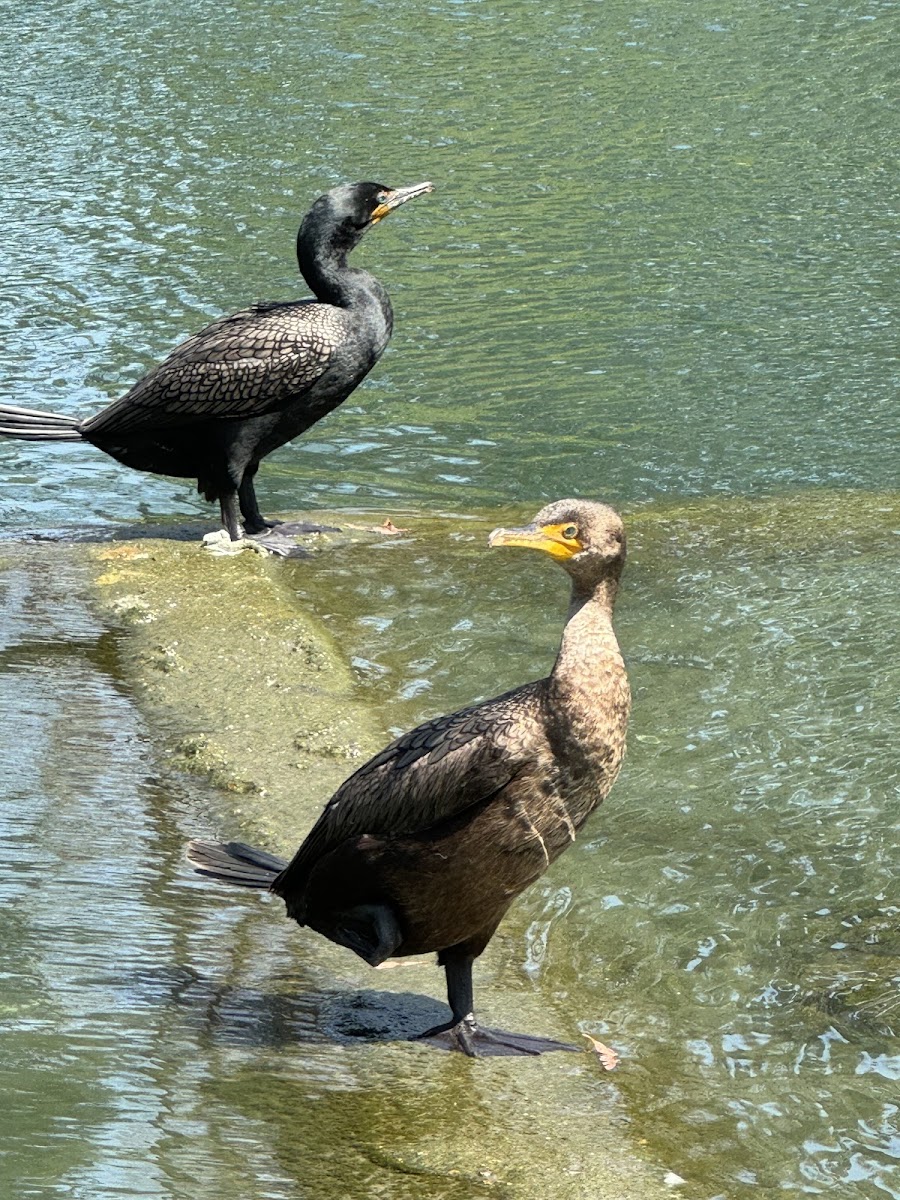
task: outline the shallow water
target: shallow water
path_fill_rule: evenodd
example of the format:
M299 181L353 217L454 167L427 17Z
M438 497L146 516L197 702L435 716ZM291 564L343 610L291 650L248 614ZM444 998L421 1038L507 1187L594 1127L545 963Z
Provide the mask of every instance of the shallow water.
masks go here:
M823 494L805 500L709 503L634 515L630 559L617 622L636 696L629 755L623 775L587 838L520 901L519 917L529 923L517 948L522 967L573 1017L603 1013L601 1033L629 1056L620 1083L642 1128L678 1173L728 1197L787 1188L858 1195L898 1194L896 1085L900 1072L900 910L896 888L896 845L900 813L894 743L899 679L897 623L889 621L900 558L897 497ZM554 570L527 560L487 561L480 528L438 563L416 541L368 550L364 563L335 564L329 557L295 567L300 594L333 622L356 656L361 675L403 726L416 717L540 674L551 661L566 587Z
M846 1197L900 1196L897 1015L896 506L896 7L883 3L759 6L576 4L517 14L486 3L223 6L154 4L151 10L71 2L6 10L7 119L0 152L2 397L85 414L105 404L187 332L251 299L297 293L291 246L300 214L321 188L343 178L434 179L438 190L381 225L357 253L391 287L397 330L384 360L350 402L262 468L259 496L267 510L364 505L395 517L426 510L462 514L457 538L352 548L343 556L284 566L299 595L333 624L387 725L397 728L545 670L553 654L565 585L543 564L482 556L486 510L523 517L558 494L600 495L631 513L632 555L618 621L637 695L628 767L587 842L561 861L512 918L510 971L624 1052L619 1086L654 1154L710 1196L790 1191ZM291 1150L288 1118L314 1088L289 1046L306 1018L293 1000L258 1007L281 963L299 970L296 941L264 912L178 885L181 836L204 815L202 800L158 784L151 740L118 677L109 636L76 599L81 583L62 572L55 605L5 596L2 672L7 975L1 980L11 1154L0 1160L0 1180L24 1196L237 1195L249 1161L263 1195L295 1195L303 1167ZM133 475L88 449L0 444L0 511L5 529L22 532L210 512L184 483ZM230 999L226 1024L208 985L221 953L223 921L239 939L237 976L259 992ZM357 1118L376 1123L387 1110L350 1069L322 1089L359 1097ZM333 1156L354 1177L350 1100ZM260 1037L277 1086L240 1055ZM433 1083L434 1122L460 1079ZM109 982L110 951L129 984Z
M184 838L214 826L244 831L233 812L222 818L223 797L167 769L121 679L118 641L77 597L88 588L83 555L64 546L10 548L0 579L4 637L0 686L4 713L16 712L15 736L4 739L0 759L5 788L0 824L5 931L0 989L4 1093L2 1183L4 1196L243 1198L250 1193L279 1200L387 1194L409 1200L533 1194L542 1170L573 1177L571 1188L543 1181L541 1195L620 1195L616 1182L630 1169L592 1147L592 1134L627 1120L622 1103L587 1056L539 1059L523 1074L519 1059L473 1064L406 1039L443 1018L441 972L422 959L406 969L376 973L312 935L298 932L257 896L227 894L196 879L184 865ZM549 1030L562 1021L551 998L543 998L507 952L479 971L495 1017ZM49 562L56 568L55 583L45 581Z

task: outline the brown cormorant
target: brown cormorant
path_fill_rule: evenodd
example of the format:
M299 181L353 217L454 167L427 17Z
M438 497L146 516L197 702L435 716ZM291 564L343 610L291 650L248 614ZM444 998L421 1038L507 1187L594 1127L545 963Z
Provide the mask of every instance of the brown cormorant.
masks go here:
M419 1036L439 1039L468 1054L532 1054L576 1047L547 1039L479 1027L473 1013L472 969L514 898L541 875L574 840L585 819L610 791L623 757L631 694L612 622L613 605L626 553L624 528L618 514L602 503L567 499L545 506L527 528L494 530L491 546L532 547L549 553L571 576L571 600L560 649L550 676L427 723L398 738L341 784L290 863L239 843L190 842L188 858L198 872L229 883L268 889L285 900L288 916L351 949L374 967L389 957L435 952L445 969L452 1020Z
M29 440L77 440L89 442L124 464L144 471L197 479L198 490L209 500L219 500L223 523L233 541L241 538L240 511L247 533L258 533L272 524L260 514L253 482L261 459L299 434L346 399L382 355L392 332L392 309L386 290L369 272L348 266L347 257L368 229L405 202L434 189L428 182L395 190L372 181L338 186L319 198L304 218L296 239L299 269L316 300L263 302L216 321L177 347L169 356L108 407L87 420L0 404L0 435Z

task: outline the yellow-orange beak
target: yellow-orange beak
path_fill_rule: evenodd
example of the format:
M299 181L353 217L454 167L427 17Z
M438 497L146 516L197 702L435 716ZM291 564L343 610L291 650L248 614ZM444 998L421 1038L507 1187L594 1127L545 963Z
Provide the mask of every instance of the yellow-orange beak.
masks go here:
M371 224L377 223L395 209L410 200L427 193L433 192L434 186L430 181L402 188L395 189L388 193L386 200L376 207L371 218Z
M524 527L508 529L502 528L495 529L489 536L490 547L505 546L531 548L543 551L558 561L566 561L582 550L583 546L577 537L564 537L564 531L570 527L568 522L560 525L544 526L531 525Z

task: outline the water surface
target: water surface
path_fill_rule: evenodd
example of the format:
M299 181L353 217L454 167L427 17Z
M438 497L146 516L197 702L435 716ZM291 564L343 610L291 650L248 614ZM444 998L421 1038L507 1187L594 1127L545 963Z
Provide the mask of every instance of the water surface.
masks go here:
M546 670L554 649L564 584L536 563L485 561L479 547L491 514L525 516L560 493L602 496L632 514L633 550L619 621L637 694L628 768L588 842L566 857L512 916L510 968L573 1023L602 1014L626 1061L618 1083L654 1153L706 1195L898 1196L896 634L897 157L896 6L882 2L757 5L579 3L505 12L490 3L264 5L137 6L70 2L5 7L6 120L0 150L2 396L17 402L88 414L116 396L188 331L255 298L298 295L291 245L301 213L320 189L345 178L434 179L439 190L378 226L357 253L391 287L396 335L382 363L346 405L262 467L259 498L267 510L365 505L401 523L404 512L460 514L460 534L444 543L398 543L286 568L299 596L334 624L387 725L399 727ZM301 1167L287 1152L295 1085L241 1089L226 1069L233 1047L202 1060L192 1014L221 953L223 920L264 948L249 977L258 988L299 951L266 913L191 895L196 927L178 887L181 800L155 780L152 745L112 666L105 634L79 606L55 629L20 623L21 601L6 595L3 722L8 981L11 1154L0 1169L24 1194L236 1196L249 1161L273 1196L296 1194ZM6 531L36 531L210 512L185 483L134 475L89 449L0 444L0 514ZM152 983L113 988L102 966L110 958L146 963ZM90 849L114 824L134 838Z

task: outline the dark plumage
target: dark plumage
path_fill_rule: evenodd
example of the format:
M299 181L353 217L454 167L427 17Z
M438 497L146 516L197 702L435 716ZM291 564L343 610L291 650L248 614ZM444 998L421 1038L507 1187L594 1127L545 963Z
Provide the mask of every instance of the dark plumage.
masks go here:
M595 502L566 500L545 507L527 529L495 529L489 544L539 548L560 562L572 579L571 603L558 657L550 676L461 711L427 722L396 740L357 771L336 792L289 865L239 843L191 842L187 857L200 873L244 886L267 887L285 900L288 915L376 965L389 957L437 951L446 972L452 1020L422 1037L442 1036L467 1053L538 1053L546 1049L573 1048L550 1040L480 1029L473 1016L472 969L510 904L572 842L585 819L609 792L623 758L630 699L626 674L610 618L626 551L623 524L614 510Z
M184 342L118 400L87 420L0 404L0 435L29 440L86 440L129 467L198 480L198 489L207 499L220 501L223 523L234 541L241 537L238 509L248 533L257 533L271 524L260 514L252 482L262 458L302 432L346 399L382 355L392 332L392 310L386 290L369 272L347 266L347 256L370 227L408 200L432 190L430 182L395 190L373 182L338 186L318 199L304 218L297 239L298 265L316 300L264 302L218 320Z

